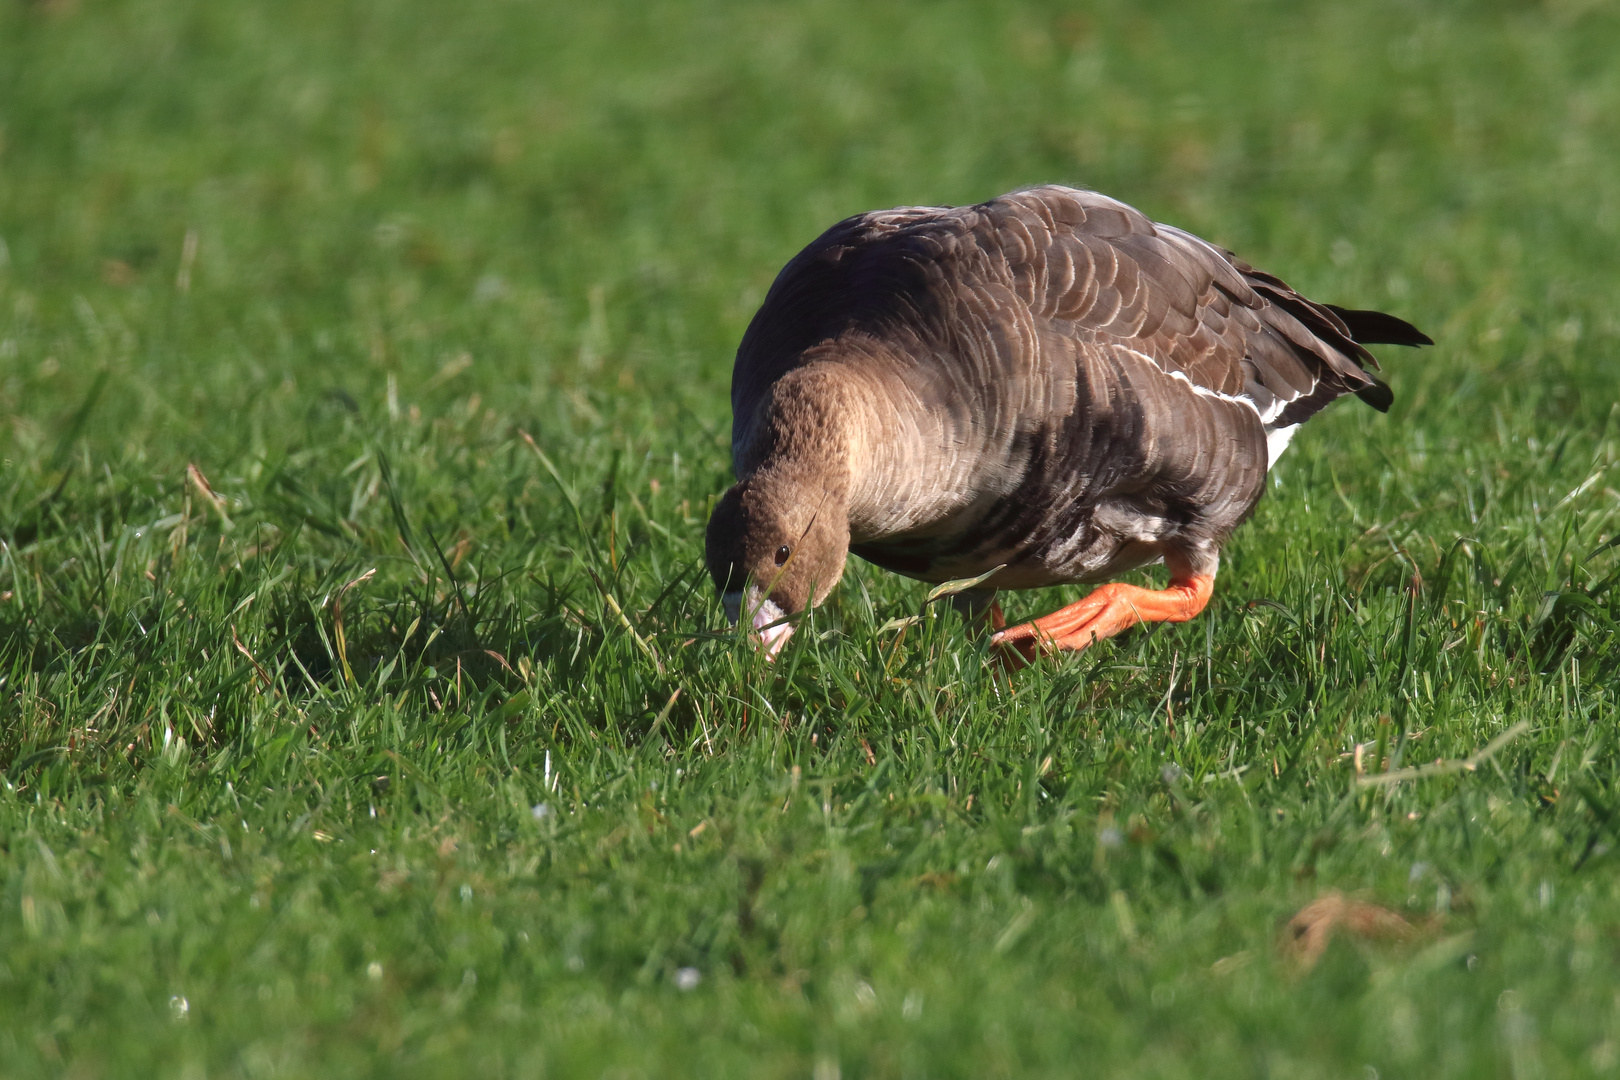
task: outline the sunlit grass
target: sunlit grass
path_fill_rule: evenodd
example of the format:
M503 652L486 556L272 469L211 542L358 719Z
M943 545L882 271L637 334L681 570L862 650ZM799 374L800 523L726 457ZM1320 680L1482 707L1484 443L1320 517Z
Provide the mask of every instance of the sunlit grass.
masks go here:
M1620 21L1596 5L968 5L235 5L89 1L0 8L0 1072L8 1076L783 1075L1586 1075L1620 1066L1616 747L1620 278ZM1210 612L1005 679L925 587L858 564L773 667L727 635L701 566L702 523L729 479L727 378L734 345L778 267L831 221L879 205L970 202L1043 180L1093 185L1226 246L1325 301L1394 310L1437 338L1433 350L1380 349L1398 402L1387 417L1346 401L1303 432L1224 561ZM1309 964L1287 919L1332 890L1404 920L1341 933ZM1048 611L1077 589L1008 598L1014 618Z

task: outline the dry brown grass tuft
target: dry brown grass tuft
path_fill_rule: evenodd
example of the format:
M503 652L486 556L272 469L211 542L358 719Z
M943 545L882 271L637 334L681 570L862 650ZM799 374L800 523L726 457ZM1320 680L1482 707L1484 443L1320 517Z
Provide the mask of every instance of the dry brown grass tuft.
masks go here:
M1303 970L1310 970L1324 952L1335 933L1343 931L1363 940L1389 942L1408 941L1417 935L1417 928L1394 911L1376 904L1347 897L1335 890L1320 896L1295 914L1285 926L1282 949Z

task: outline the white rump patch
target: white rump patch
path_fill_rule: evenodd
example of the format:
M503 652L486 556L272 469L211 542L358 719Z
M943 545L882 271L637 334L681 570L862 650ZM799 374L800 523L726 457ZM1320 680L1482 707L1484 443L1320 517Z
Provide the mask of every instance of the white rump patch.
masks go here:
M1298 430L1299 424L1289 425L1290 426L1268 429L1267 434L1268 458L1268 469L1274 466L1287 448L1294 434Z

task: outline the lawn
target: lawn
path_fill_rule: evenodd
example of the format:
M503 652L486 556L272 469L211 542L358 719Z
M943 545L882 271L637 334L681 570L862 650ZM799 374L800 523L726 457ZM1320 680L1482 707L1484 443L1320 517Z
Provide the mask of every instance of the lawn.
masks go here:
M1620 1061L1620 435L1620 13L1598 2L862 3L3 0L0 31L0 1076L21 1077L1513 1077L1604 1075ZM1321 299L1409 317L1439 344L1381 351L1397 403L1386 417L1348 399L1306 427L1226 556L1209 612L1005 678L925 588L859 563L773 666L728 634L700 562L707 509L730 481L728 379L734 347L779 266L828 224L876 206L965 203L1047 180L1094 186L1213 240ZM1009 616L1041 614L1079 589L1011 596Z

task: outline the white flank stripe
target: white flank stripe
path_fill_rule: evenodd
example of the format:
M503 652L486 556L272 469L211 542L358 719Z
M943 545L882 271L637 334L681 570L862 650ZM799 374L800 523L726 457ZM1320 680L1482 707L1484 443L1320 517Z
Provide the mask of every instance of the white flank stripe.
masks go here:
M1230 395L1195 383L1182 371L1166 371L1149 355L1133 349L1125 349L1130 353L1145 360L1161 373L1181 381L1201 396L1243 404L1254 410L1263 423L1268 423L1276 418L1288 402L1281 399L1274 399L1270 406L1263 410L1250 394Z

